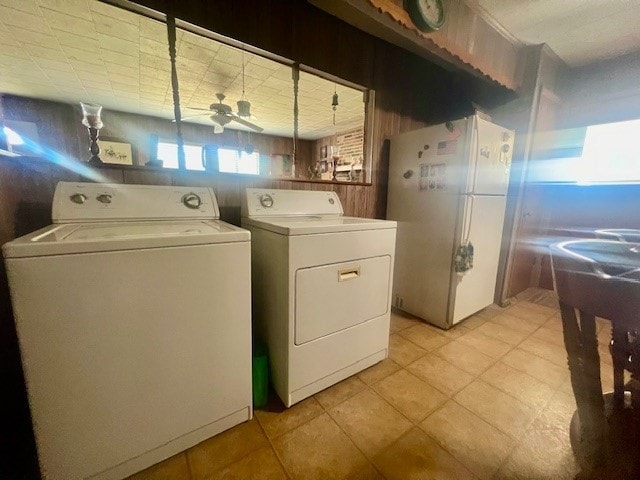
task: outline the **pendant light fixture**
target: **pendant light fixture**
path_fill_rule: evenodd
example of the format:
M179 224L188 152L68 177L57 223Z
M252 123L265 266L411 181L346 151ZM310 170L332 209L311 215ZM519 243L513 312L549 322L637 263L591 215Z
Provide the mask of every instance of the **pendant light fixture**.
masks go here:
M335 83L334 85L334 93L332 99L333 120L333 125L335 126L336 111L339 104L339 100L337 92L337 87Z
M241 98L237 103L238 110L237 115L240 117L251 117L250 109L251 105L249 101L245 98L245 61L244 56L245 52L243 43L242 48L242 94Z

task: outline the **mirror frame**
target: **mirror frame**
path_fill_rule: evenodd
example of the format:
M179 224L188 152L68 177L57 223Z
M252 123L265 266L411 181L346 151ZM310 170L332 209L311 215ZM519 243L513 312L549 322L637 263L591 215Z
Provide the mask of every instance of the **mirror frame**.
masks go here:
M351 182L327 180L315 180L313 181L343 184L364 184L371 185L372 181L371 177L372 173L372 161L374 117L375 107L375 91L365 87L304 64L297 64L293 67L299 69L299 71L315 75L328 81L357 90L361 91L363 95L364 111L363 134L363 165L364 181L360 182ZM297 142L298 139L296 135L293 142Z
M186 21L176 18L175 21L176 29L181 29L189 32L245 51L291 67L293 81L296 68L304 72L312 74L335 83L362 91L364 106L364 115L363 166L364 180L360 182L353 182L309 179L292 177L277 177L278 180L349 185L372 185L373 145L373 137L375 102L375 90L371 89L320 70L240 41L217 33ZM293 133L292 137L294 144L293 150L294 156L294 165L296 161L295 154L298 150L297 143L299 139L294 118ZM277 178L275 177L266 177L262 175L255 175L259 178ZM229 175L239 175L246 176L241 174L225 174Z
M362 185L371 186L373 182L373 139L375 107L375 90L357 84L315 68L297 62L282 56L223 35L175 17L175 28L183 30L248 52L290 67L292 72L292 81L295 68L333 82L362 91L364 96L363 153L363 180L356 182L289 177L270 177L262 175L249 175L233 173L215 172L218 176L239 176L243 178L270 178L284 181L348 185ZM167 18L169 14L135 3L125 0L98 0L104 3L160 22L168 28ZM212 172L205 172L183 168L170 169L154 166L130 165L122 165L105 163L95 168L114 168L140 170L148 170L196 174L209 174ZM297 153L298 136L294 126L292 130L293 148L293 154ZM32 157L24 156L16 157L11 157L37 161L40 157ZM82 159L78 159L79 163L86 164ZM296 160L294 155L294 165Z

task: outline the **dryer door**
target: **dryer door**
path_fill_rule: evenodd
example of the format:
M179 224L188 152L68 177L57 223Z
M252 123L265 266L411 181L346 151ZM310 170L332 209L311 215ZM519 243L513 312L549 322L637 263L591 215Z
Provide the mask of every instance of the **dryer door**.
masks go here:
M299 345L348 328L385 314L389 308L389 289L391 256L379 256L346 262L300 269L296 273L295 313L295 344Z

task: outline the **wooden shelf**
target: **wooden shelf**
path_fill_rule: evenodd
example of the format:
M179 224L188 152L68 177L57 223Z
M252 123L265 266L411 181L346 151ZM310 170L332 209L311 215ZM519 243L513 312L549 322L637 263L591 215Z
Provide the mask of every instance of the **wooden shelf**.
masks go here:
M102 170L110 170L133 171L149 172L173 174L186 174L196 176L206 176L220 178L232 178L249 180L254 179L263 180L286 181L301 183L371 186L371 182L358 182L297 178L282 176L262 176L258 175L203 171L197 170L185 170L156 167L150 167L139 165L129 165L105 164L94 167L84 162L76 162L89 169ZM3 155L0 152L0 160L12 162L27 165L32 165L53 164L48 159L40 157L15 156Z

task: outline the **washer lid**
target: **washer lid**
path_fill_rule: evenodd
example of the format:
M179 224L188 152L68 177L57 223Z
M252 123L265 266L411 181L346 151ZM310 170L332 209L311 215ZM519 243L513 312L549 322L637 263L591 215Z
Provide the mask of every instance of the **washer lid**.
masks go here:
M78 223L49 226L5 244L3 248L4 258L70 254L167 247L189 246L246 241L250 241L250 232L218 220L200 221L130 222L105 222L84 224Z
M284 235L300 235L345 232L380 229L395 229L397 225L395 221L381 220L355 217L311 215L304 216L262 217L246 217L242 219L244 226L252 226Z

